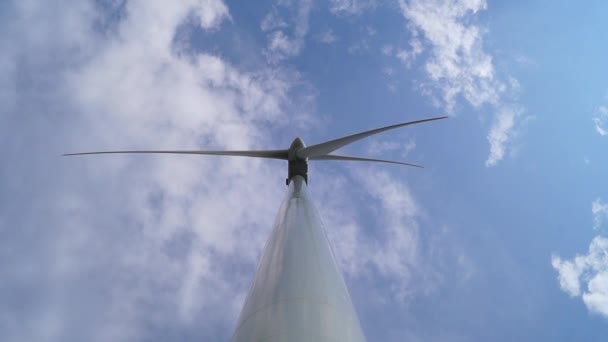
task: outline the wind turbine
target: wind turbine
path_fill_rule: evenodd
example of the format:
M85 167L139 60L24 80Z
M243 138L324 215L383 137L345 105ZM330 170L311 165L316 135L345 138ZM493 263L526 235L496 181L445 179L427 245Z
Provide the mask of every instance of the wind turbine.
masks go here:
M253 281L236 325L232 342L269 342L350 341L357 342L366 340L344 281L339 270L317 211L307 193L308 173L308 160L366 161L398 164L416 167L420 165L395 161L338 155L331 152L366 137L405 126L448 118L443 116L407 122L361 132L307 147L298 136L288 149L268 150L215 151L194 150L156 151L150 150L89 152L64 154L64 156L125 153L154 153L235 156L288 160L288 172L286 183L289 187L287 195L278 212L271 235L267 242Z

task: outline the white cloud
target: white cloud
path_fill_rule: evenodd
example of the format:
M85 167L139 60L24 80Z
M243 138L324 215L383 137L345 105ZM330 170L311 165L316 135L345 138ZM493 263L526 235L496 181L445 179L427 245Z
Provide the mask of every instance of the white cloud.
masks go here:
M587 255L578 255L572 260L563 260L557 256L552 256L552 265L558 272L561 289L573 297L581 297L588 309L593 312L598 313L608 318L608 238L597 236L592 241Z
M600 106L598 109L597 114L593 119L595 126L597 132L602 136L607 136L608 134L608 108L604 106Z
M226 5L221 1L211 0L201 0L199 6L195 9L197 10L196 14L200 21L200 26L205 29L210 29L217 28L221 22L225 19L230 18L228 9Z
M590 311L601 315L608 318L608 238L597 236L590 243L588 255L577 255L573 260L563 260L558 256L552 256L552 266L558 271L558 277L562 290L573 297L581 297L586 306ZM608 214L608 206L598 199L592 203L592 211L594 218L594 223L597 230L597 225L601 224Z
M559 257L554 255L552 258L552 265L559 273L559 280L561 288L571 296L580 296L580 288L579 277L582 272L584 265L580 265L585 261L580 258L576 259L573 261L562 261Z
M487 7L485 1L447 1L443 0L423 1L407 1L400 0L403 15L411 22L413 32L419 31L431 46L431 57L425 66L428 75L437 85L443 94L443 100L449 113L453 110L456 95L462 95L468 102L477 107L485 103L496 103L503 86L496 79L491 57L483 49L482 31L480 27L465 22L466 18Z
M206 30L215 30L231 16L222 1L131 1L116 7L111 4L100 6L97 1L47 2L16 1L0 25L2 104L0 108L0 141L11 164L4 166L0 185L0 223L6 234L0 242L0 303L0 339L4 341L127 341L151 339L174 340L189 333L201 340L216 340L230 331L257 258L284 189L281 178L254 177L263 174L278 174L277 164L244 158L229 160L191 156L129 156L61 158L60 153L88 150L138 148L173 149L274 147L270 132L287 121L298 96L293 93L294 74L262 66L254 72L245 72L218 57L190 50L178 34L180 25L197 25ZM234 268L221 267L229 262Z
M422 52L423 44L429 46L429 57L423 66L430 81L423 89L430 87L440 94L439 102L449 114L454 112L457 99L462 96L473 108L480 108L485 105L490 105L497 111L495 121L488 136L490 143L490 154L486 162L487 167L496 165L504 156L517 126L516 120L521 110L513 110L514 105L505 104L504 97L509 95L508 90L515 93L518 89L511 89L513 82L504 82L497 77L491 55L484 51L483 42L484 30L473 22L475 14L487 8L486 0L457 1L437 0L428 1L416 0L399 0L402 13L409 23L412 49L399 52L398 56L408 67L416 56Z

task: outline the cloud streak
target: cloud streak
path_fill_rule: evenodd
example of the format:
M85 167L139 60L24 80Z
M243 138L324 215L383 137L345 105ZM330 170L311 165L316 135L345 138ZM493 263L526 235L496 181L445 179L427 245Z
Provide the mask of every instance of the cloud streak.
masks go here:
M596 131L602 136L607 136L608 134L608 108L604 106L600 106L597 111L597 116L594 117L593 120L595 127Z

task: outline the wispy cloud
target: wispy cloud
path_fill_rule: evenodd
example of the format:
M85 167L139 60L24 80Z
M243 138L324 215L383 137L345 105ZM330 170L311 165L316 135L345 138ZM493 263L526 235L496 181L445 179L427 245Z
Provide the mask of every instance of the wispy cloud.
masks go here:
M328 195L320 201L328 204L320 207L330 238L336 249L336 254L343 269L349 277L362 278L378 276L386 282L382 288L390 291L390 297L403 302L413 293L419 291L411 282L414 273L418 272L420 258L419 253L418 219L420 208L405 183L395 180L387 172L372 173L369 168L355 170L353 175L364 191L372 196L373 202L368 202L368 207L376 212L373 218L379 220L379 226L382 230L366 233L359 223L360 218L353 209L357 206L348 194L346 178L340 177L320 189L328 189ZM337 187L341 190L335 192L330 190ZM336 193L344 194L339 196L332 195Z
M494 166L504 157L507 143L511 140L514 133L515 119L522 114L523 110L518 107L509 107L505 106L498 109L495 121L488 134L487 139L490 144L490 153L486 161L486 166Z
M348 48L348 53L354 55L358 54L362 54L370 50L371 43L374 38L377 34L377 30L372 26L367 26L360 28L361 34L356 41L351 44Z
M426 44L429 48L430 55L423 65L430 82L426 85L440 94L439 102L448 113L454 112L458 97L462 97L473 107L480 108L484 105L489 105L495 108L496 116L488 137L490 144L490 153L486 162L486 166L494 166L503 158L517 126L517 119L523 111L521 109L513 110L517 105L511 104L508 98L511 84L498 78L492 61L492 56L484 50L483 41L484 30L474 23L474 16L479 12L486 9L487 5L484 0L468 1L455 1L437 0L429 1L409 0L400 0L400 6L404 17L408 20L410 31L412 35L411 50L400 51L398 55L408 67L421 52Z
M414 138L410 138L406 141L392 140L375 140L368 144L367 148L367 152L372 155L381 155L387 152L397 152L401 157L405 157L416 148L416 143Z
M336 15L341 15L350 16L359 15L368 10L375 8L377 4L375 0L330 0L330 12Z
M421 42L414 36L409 42L409 48L396 48L392 45L384 45L381 49L383 55L388 56L393 56L400 60L408 69L411 68L412 64L418 56L420 54L423 52L423 46Z
M305 42L305 38L309 30L309 18L313 4L313 0L306 0L293 3L289 2L279 4L272 7L272 9L261 22L261 30L267 33L268 41L266 56L270 62L279 62L299 55L304 47Z
M601 315L608 318L608 238L601 236L596 236L590 243L588 254L584 255L578 255L574 258L570 260L564 260L554 254L552 257L552 265L558 273L558 277L561 289L573 297L581 297L587 307L590 311ZM608 218L608 203L603 203L600 198L592 203L592 212L594 219L594 225L596 229Z
M330 29L327 30L322 32L319 36L319 41L326 44L330 44L335 42L338 40L338 36Z
M597 111L597 115L593 118L593 123L594 121L596 131L602 136L607 136L608 134L608 107L604 106L600 106Z
M513 58L516 63L522 66L530 67L531 66L535 66L536 64L536 62L528 56L524 54L518 53L516 54L514 54Z
M414 59L422 52L422 48L418 41L411 41L412 49L410 50L401 49L396 53L396 57L400 60L409 68L410 68Z
M594 229L599 229L604 223L608 223L608 202L602 202L601 198L597 198L592 204L592 212L594 220Z
M385 171L358 164L349 169L349 177L342 174L333 174L319 181L318 191L322 191L319 201L321 214L340 265L348 278L372 283L369 288L379 293L369 295L384 302L394 300L401 304L408 304L414 294L429 294L443 284L444 278L450 276L446 270L458 270L458 274L471 276L474 268L465 253L458 250L456 240L444 231L433 229L425 217L424 209L415 197L407 183ZM445 239L449 239L452 248L442 248L438 254L436 246L445 246ZM371 196L365 198L365 204L361 203L361 192ZM364 206L370 213L363 213L359 210ZM425 233L421 233L420 227L424 227ZM352 187L354 182L360 187ZM458 281L467 281L463 278Z

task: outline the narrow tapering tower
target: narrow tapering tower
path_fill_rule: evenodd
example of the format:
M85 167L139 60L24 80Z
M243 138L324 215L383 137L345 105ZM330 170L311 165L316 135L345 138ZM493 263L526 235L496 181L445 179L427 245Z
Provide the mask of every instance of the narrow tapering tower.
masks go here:
M366 341L344 281L339 270L316 209L307 194L307 184L302 176L297 175L290 180L288 194L281 207L276 219L273 231L266 245L253 282L240 315L232 340L234 342L277 342L344 341L355 342Z

